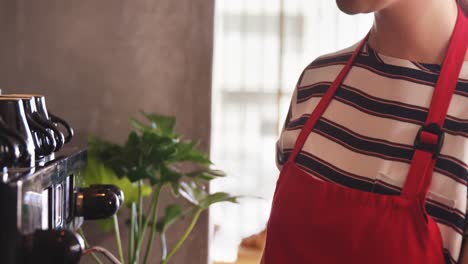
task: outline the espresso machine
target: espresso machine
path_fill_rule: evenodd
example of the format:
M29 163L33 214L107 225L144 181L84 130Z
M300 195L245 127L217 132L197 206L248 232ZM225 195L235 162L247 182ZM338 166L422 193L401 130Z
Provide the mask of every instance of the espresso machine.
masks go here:
M0 263L7 264L52 263L79 263L85 249L82 238L76 233L84 221L107 218L115 214L123 203L123 192L113 185L94 185L84 188L83 174L86 164L86 149L75 147L70 143L74 133L72 127L63 119L47 111L45 96L33 94L4 94L0 93L0 257Z

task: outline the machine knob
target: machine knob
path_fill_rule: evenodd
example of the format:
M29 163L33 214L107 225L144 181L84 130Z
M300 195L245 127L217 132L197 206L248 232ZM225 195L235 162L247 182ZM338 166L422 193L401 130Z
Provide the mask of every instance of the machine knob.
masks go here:
M37 263L60 264L72 264L79 263L84 247L83 239L78 235L69 230L36 230L33 234L26 237L26 244L27 246L26 251L31 254L25 254L27 257L26 263Z
M102 188L98 185L93 187L79 189L76 194L75 213L76 216L82 216L86 220L94 220L107 218L113 216L117 212L121 205L119 196L113 191L108 188Z
M118 196L120 204L120 206L122 206L124 202L124 194L122 190L118 187L114 185L108 184L92 184L91 183L90 188L102 189L105 190L109 190L113 192Z

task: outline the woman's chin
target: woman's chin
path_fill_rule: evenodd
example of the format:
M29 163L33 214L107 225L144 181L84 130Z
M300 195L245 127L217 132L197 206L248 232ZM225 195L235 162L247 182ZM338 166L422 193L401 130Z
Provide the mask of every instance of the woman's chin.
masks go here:
M400 0L336 0L337 5L341 11L347 14L351 15L364 13L368 13L377 12Z
M357 2L361 2L358 0L336 0L337 5L341 11L347 14L352 15L362 13L367 13L369 12L365 12L364 8Z

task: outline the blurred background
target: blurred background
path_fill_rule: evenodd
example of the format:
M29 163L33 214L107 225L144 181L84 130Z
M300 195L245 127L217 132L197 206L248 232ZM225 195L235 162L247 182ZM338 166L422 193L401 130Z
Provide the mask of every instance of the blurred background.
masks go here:
M216 165L226 170L228 177L224 179L213 182L211 186L212 191L226 191L251 197L243 199L239 205L223 204L214 206L210 212L210 223L215 226L211 246L211 257L215 262L234 263L257 263L260 251L262 235L255 235L263 230L268 219L273 192L279 172L275 164L275 144L284 121L295 85L303 69L318 56L351 46L365 36L372 24L372 15L349 16L340 12L333 0L215 0L215 18L212 111L211 156ZM242 239L251 236L245 246L239 247Z

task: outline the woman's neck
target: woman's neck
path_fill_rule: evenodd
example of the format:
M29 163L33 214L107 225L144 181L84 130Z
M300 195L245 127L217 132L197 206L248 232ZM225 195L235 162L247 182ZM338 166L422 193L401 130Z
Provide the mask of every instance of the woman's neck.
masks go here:
M385 55L426 63L434 63L441 64L443 60L456 22L457 14L457 6L455 0L400 0L385 9L375 13L374 24L369 39L370 45L377 51Z

